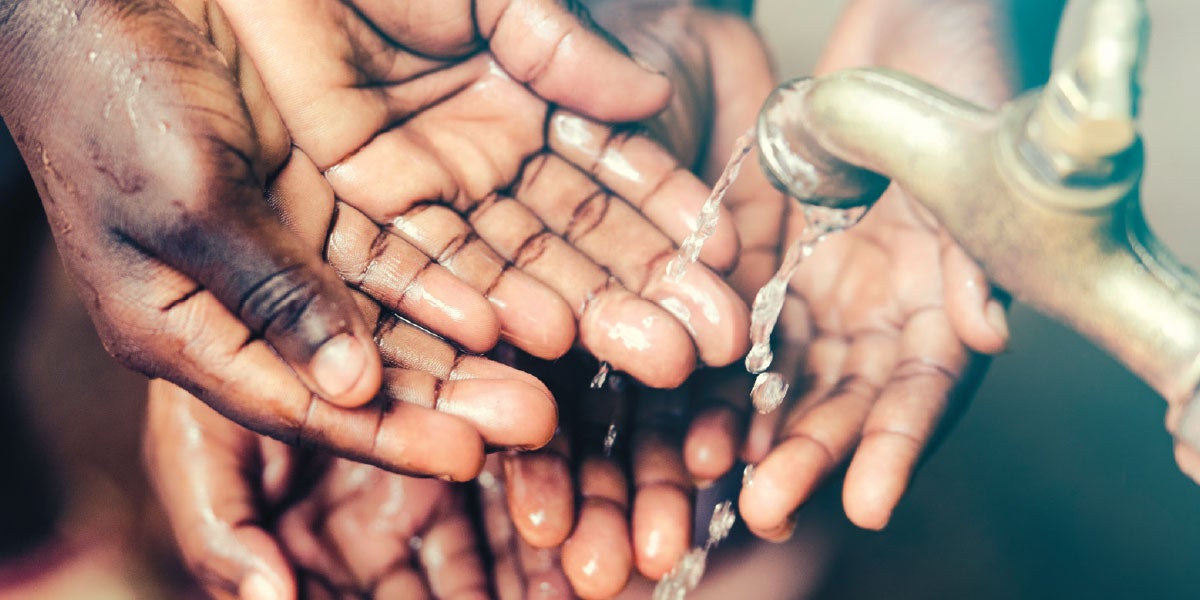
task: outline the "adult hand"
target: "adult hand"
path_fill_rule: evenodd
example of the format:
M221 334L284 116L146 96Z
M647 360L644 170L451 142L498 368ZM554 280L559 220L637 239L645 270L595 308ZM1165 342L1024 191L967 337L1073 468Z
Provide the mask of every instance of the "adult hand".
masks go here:
M658 146L645 138L592 121L642 118L661 108L669 89L662 77L637 66L581 21L572 4L541 0L438 3L398 12L385 0L272 2L218 2L274 102L308 170L324 174L338 200L337 209L304 207L330 216L329 260L350 283L399 311L431 289L407 275L433 259L486 296L497 309L498 320L487 323L460 318L467 296L437 294L446 314L422 323L471 351L487 349L499 334L531 354L550 358L562 353L574 337L573 321L578 319L579 342L596 356L654 386L679 384L697 363L728 364L745 350L746 311L742 302L709 268L699 264L678 284L662 279L662 270L689 229L708 190ZM724 224L701 258L721 270L733 264L737 243L731 227Z
M366 325L338 276L281 225L262 197L264 176L285 156L287 148L260 143L260 133L278 126L269 113L250 114L222 56L178 12L162 1L140 0L129 2L13 2L0 8L0 74L6 83L0 91L0 109L37 181L62 256L109 351L122 362L149 375L168 378L200 394L216 408L257 429L281 437L293 437L310 405L357 406L367 402L379 387L380 365ZM285 381L295 393L276 404L257 403L262 386Z

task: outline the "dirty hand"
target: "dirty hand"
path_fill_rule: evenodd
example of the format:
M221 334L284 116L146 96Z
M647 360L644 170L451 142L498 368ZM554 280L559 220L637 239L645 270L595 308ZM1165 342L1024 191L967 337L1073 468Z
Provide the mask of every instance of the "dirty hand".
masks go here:
M248 110L221 54L166 1L36 1L0 3L0 112L14 136L39 188L62 257L109 352L126 365L152 376L168 378L196 392L217 409L258 430L287 438L315 394L318 404L347 407L367 403L379 387L381 367L368 328L338 275L284 228L263 199L264 179L288 149L261 145L258 130L271 124ZM283 406L255 402L264 386L289 382L299 392Z
M395 0L268 2L222 0L208 3L210 14L221 13L249 62L255 66L296 147L287 168L323 175L331 187L330 201L298 208L296 212L319 214L329 226L328 258L345 280L392 309L413 311L424 301L427 327L471 351L486 350L500 337L537 356L556 357L576 338L592 353L653 386L679 384L697 363L728 364L743 352L747 309L711 269L698 264L679 285L662 280L662 270L689 229L708 190L658 146L642 136L598 122L645 118L662 107L670 90L665 79L636 65L588 27L574 3L547 0L425 3L394 11ZM718 270L730 267L738 246L731 226L721 228L701 258ZM440 272L448 271L475 289L474 295L451 292ZM480 309L490 301L496 315L489 320Z

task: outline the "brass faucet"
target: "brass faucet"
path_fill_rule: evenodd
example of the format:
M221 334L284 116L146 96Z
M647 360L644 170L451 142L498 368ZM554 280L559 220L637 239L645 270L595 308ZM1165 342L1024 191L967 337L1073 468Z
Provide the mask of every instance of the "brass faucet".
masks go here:
M1144 219L1137 192L1143 166L1142 146L1136 127L1137 79L1148 33L1146 9L1142 0L1097 0L1089 17L1083 48L1038 91L1018 98L993 113L901 73L883 69L855 69L781 85L763 107L758 128L761 163L776 186L801 201L840 208L873 203L891 180L928 208L996 283L1021 301L1066 324L1105 349L1175 405L1183 405L1195 396L1200 375L1200 282L1155 239ZM1200 446L1200 431L1192 431L1190 443Z

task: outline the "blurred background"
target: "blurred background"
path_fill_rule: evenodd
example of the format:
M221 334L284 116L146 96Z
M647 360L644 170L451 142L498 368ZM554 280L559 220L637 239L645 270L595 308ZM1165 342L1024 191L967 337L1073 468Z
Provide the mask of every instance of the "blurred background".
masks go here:
M1163 424L1164 402L1112 361L1068 331L1017 305L1011 310L1012 350L996 360L967 415L921 472L884 533L856 531L839 512L837 481L806 511L826 540L810 546L826 556L795 556L796 563L822 566L802 570L817 598L1200 598L1200 489L1176 470ZM55 542L19 550L5 545L0 568L0 598L178 598L194 594L175 559L163 518L148 494L138 455L144 382L106 357L58 262L31 187L15 164L10 144L0 138L0 311L0 476L0 543L45 527ZM1148 163L1143 196L1150 223L1187 265L1200 266L1200 205L1192 199L1198 160L1192 146L1199 132L1200 82L1191 76L1197 49L1192 33L1200 30L1200 2L1149 0L1153 29L1142 108ZM809 72L842 3L837 1L759 0L756 20L777 57L781 77ZM36 596L5 592L44 574L46 565L73 563L79 568L44 585ZM1069 7L1061 45L1076 40L1085 3L1077 0ZM66 521L13 520L5 515L37 515L39 508ZM29 454L21 436L33 437L45 455Z

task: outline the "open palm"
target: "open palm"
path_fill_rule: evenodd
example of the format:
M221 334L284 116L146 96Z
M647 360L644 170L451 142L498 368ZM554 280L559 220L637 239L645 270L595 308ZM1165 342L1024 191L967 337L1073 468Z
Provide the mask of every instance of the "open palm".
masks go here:
M677 285L660 277L678 241L686 236L707 189L649 139L591 121L642 118L660 108L669 89L664 79L638 67L556 1L441 2L399 6L395 1L227 2L220 3L246 53L254 63L296 146L291 160L325 176L336 198L326 256L348 282L397 310L422 311L421 323L472 352L491 348L499 334L535 356L559 356L576 336L595 355L655 386L680 383L698 362L727 365L744 350L745 310L737 296L709 268L698 267ZM439 293L426 267L430 260L447 269L492 302L494 319L474 299ZM731 227L724 227L701 259L719 270L731 266L738 246ZM429 295L440 301L417 307Z

